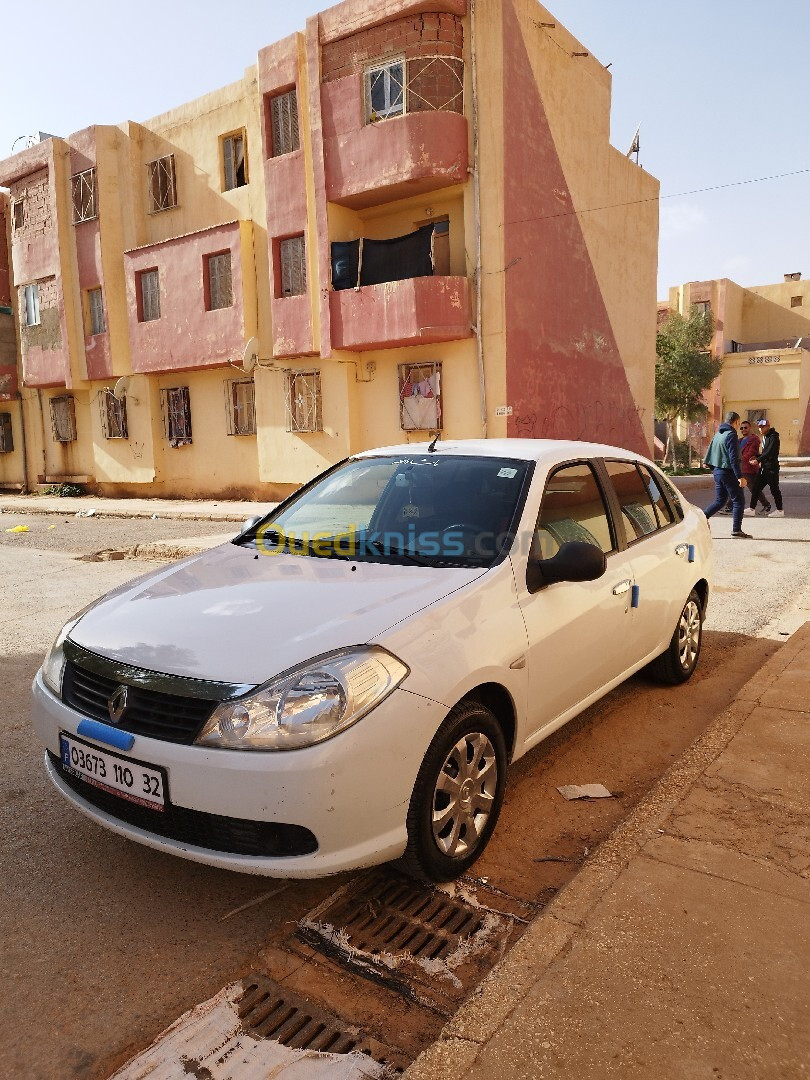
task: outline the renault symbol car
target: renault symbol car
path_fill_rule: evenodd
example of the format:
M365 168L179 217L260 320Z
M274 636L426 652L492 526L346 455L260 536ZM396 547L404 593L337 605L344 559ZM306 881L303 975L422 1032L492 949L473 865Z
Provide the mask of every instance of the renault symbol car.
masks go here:
M502 805L508 765L644 666L671 685L689 680L699 660L713 555L707 523L650 461L616 447L575 442L509 439L398 446L360 453L327 470L261 519L251 520L234 540L121 586L74 616L62 629L34 680L33 718L50 780L69 803L99 824L141 844L214 866L278 877L313 877L394 860L424 879L449 880L469 868L491 838Z

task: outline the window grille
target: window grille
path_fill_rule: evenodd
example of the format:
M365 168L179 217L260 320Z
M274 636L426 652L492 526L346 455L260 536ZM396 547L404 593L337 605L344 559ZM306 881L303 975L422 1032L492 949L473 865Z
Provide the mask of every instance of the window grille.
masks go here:
M248 380L227 380L224 385L225 391L227 434L232 435L256 435L255 406L255 389L253 379Z
M128 439L126 403L125 397L118 401L108 387L99 393L102 432L105 439Z
M161 316L160 303L159 272L156 268L151 270L143 271L138 275L138 282L140 298L140 322L158 320Z
M224 175L224 189L228 190L247 185L247 169L244 132L222 138L222 144Z
M11 414L7 412L0 412L0 453L9 453L14 450L11 420Z
M400 425L403 430L441 430L442 423L441 361L417 364L398 365L400 408Z
M300 146L299 126L297 100L297 93L295 89L270 99L270 119L272 138L272 153L275 158L298 150Z
M286 377L286 430L290 432L313 432L323 430L320 371L303 371L301 372L287 372Z
M69 395L51 398L50 404L53 439L58 442L71 442L76 440L75 406L73 397Z
M165 437L172 447L191 444L192 438L189 391L188 386L182 386L161 390L161 407Z
M21 200L13 203L13 226L15 230L21 229L24 225L25 221L25 206L24 201Z
M366 88L368 117L370 121L402 114L405 107L404 80L405 62L401 58L366 69Z
M25 326L30 327L35 326L40 324L39 285L35 283L24 286L22 290L22 307Z
M88 303L90 322L90 334L93 335L104 333L106 329L102 289L100 287L88 290Z
M231 257L231 252L224 252L206 257L207 283L208 303L206 307L210 310L230 307L233 303Z
M177 206L176 187L175 160L174 155L168 155L147 163L147 167L149 202L149 213L157 213Z
M419 111L450 111L463 114L464 64L461 59L447 56L421 56L406 60L399 58L373 64L365 70L366 122L373 122L386 118Z
M307 289L306 258L305 242L303 234L279 241L279 256L281 272L281 296L288 296L304 294Z
M97 218L97 208L96 169L92 168L71 176L73 215L73 224Z

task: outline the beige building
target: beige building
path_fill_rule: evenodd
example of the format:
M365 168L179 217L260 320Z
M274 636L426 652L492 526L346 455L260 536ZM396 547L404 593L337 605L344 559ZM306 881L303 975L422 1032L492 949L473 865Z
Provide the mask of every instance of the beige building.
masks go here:
M712 434L728 409L736 411L744 418L755 419L766 416L779 432L783 457L810 455L810 280L803 280L800 273L789 273L781 283L744 288L727 279L688 283L670 289L669 300L659 304L659 311L674 310L686 315L693 307L704 307L711 311L716 327L712 353L723 360L722 373L706 397L710 412L707 436Z

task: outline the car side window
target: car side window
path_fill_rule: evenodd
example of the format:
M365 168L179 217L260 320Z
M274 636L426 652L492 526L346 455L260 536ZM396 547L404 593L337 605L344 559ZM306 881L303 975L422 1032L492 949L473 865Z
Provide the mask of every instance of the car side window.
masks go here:
M542 559L551 559L565 542L582 541L593 545L606 554L615 550L608 514L602 493L591 466L583 462L561 467L551 474L546 486L533 538L531 557Z
M662 491L661 487L656 478L645 466L637 463L637 468L641 474L656 513L658 527L663 528L674 522L673 514Z
M655 532L661 527L654 504L651 489L634 462L607 461L605 464L621 509L621 525L628 545ZM663 502L660 490L655 486L655 497Z

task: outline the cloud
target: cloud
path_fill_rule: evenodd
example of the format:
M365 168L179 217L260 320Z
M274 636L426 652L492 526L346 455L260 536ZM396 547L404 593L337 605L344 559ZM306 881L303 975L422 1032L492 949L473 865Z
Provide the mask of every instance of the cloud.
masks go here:
M704 212L697 207L686 203L669 205L662 204L660 211L660 234L661 240L670 240L698 232L707 225L708 220Z

